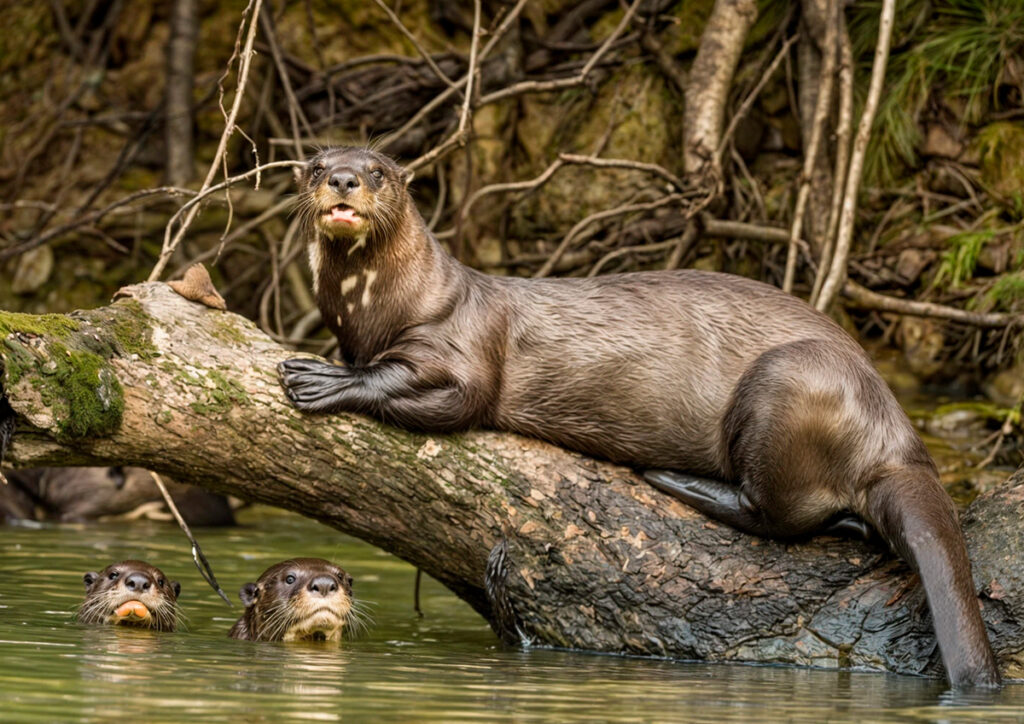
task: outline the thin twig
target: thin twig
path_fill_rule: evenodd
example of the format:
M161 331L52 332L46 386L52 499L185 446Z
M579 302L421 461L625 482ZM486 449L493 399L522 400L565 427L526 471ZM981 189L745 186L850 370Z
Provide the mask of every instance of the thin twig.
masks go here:
M237 84L231 110L227 116L225 128L221 136L216 153L200 190L200 196L208 190L225 157L228 141L233 134L247 83L253 52L253 48L262 0L251 0L243 14L243 26L247 16L249 21L249 26L244 48L240 58ZM159 258L146 281L153 281L157 280L198 212L198 208L194 204L187 216L183 219L176 233L172 239L169 234L173 223L181 214L176 214L168 223L165 235L164 245Z
M481 0L474 0L474 21L472 33L469 67L466 75L467 83L463 107L458 128L459 134L466 131L471 112L474 87L474 81L478 73L478 61L477 52L479 40L481 19Z
M193 560L202 577L231 608L233 605L218 583L213 571L202 550L187 524L181 515L161 478L157 473L150 471L152 477L172 514L182 530L190 541Z
M774 74L799 36L794 35L783 43L782 47L756 85L747 96L731 119L729 124L722 136L716 153L720 159L725 148L729 142L740 120L744 118L761 91Z
M549 180L564 163L560 157L554 161L540 174L534 178L526 181L512 182L490 184L479 189L472 194L462 208L462 216L465 217L474 204L486 195L505 192L519 192L532 190L538 188Z
M974 312L935 303L899 299L874 292L850 280L845 280L843 294L853 302L855 307L893 312L913 316L937 318L958 322L982 328L1001 328L1013 325L1024 328L1024 315L1018 314L991 312L987 313Z
M624 159L609 159L566 153L561 153L558 158L569 164L588 165L600 168L621 168L641 171L659 176L670 183L679 191L683 191L686 187L683 181L677 176L658 164L635 161Z
M817 164L818 153L831 106L833 83L837 55L836 42L836 15L837 2L830 0L827 4L827 27L824 42L824 55L810 138L805 150L805 156L791 230L782 289L788 293L792 293L797 259L797 242L803 232L803 223L815 168Z
M838 123L836 133L836 155L833 177L834 183L827 230L821 253L819 268L809 302L816 306L823 283L830 267L838 228L845 180L850 152L850 139L853 120L853 68L852 45L846 25L844 13L840 11L839 16L840 27L839 40L840 50Z
M438 78L446 85L450 88L457 91L458 89L453 81L443 71L436 63L431 56L421 44L416 37L404 24L396 13L382 0L374 0L376 5L385 11L391 21L412 44L417 51ZM477 8L477 19L479 19L479 8Z
M633 254L652 253L666 250L678 246L678 239L670 239L665 241L641 245L622 247L612 250L601 258L589 271L586 276L591 277L596 276L605 265L615 259L628 254Z
M306 162L290 160L285 160L259 165L241 174L229 178L218 184L204 188L178 210L170 219L165 227L164 248L176 249L176 243L172 243L170 236L174 223L186 213L194 217L198 205L207 197L234 184L260 174L265 170L284 167L291 168L304 166ZM180 235L176 239L180 240ZM148 281L153 281L152 277Z
M298 125L300 120L307 136L315 135L293 91L288 73L275 35L270 13L265 7L260 15L260 21L264 28L268 44L271 50L272 57L286 95L295 151L295 157L302 160L305 156L300 138Z
M626 28L639 8L642 0L634 1L616 27L584 66L578 75L572 77L547 81L524 81L488 94L480 99L478 106L482 106L524 93L535 92L544 92L572 87L583 84L588 80L588 76L610 47Z
M585 227L597 221L639 211L650 211L683 200L684 196L680 194L671 194L652 202L637 204L629 204L605 210L590 215L575 224L562 240L559 245L540 269L534 274L534 278L546 277L554 268L562 256Z
M437 167L436 171L438 191L438 196L434 210L427 224L427 228L433 232L442 215L447 199L448 186L446 177L445 166L442 164Z
M197 194L193 190L169 186L164 186L155 188L141 190L133 193L100 209L94 211L45 232L36 237L16 246L0 250L0 261L19 255L83 226L94 224L111 212L118 208L132 204L137 201L154 196L162 195L169 196L193 196Z
M879 32L869 90L855 140L845 185L845 192L834 255L819 297L815 305L821 311L827 311L846 278L846 266L853 235L858 194L869 137L882 90L888 57L895 10L895 0L884 0L880 15Z
M445 102L454 94L462 89L468 83L468 74L455 83L454 87L447 88L426 104L397 130L390 133L379 141L377 147L386 147L404 135ZM509 12L480 53L478 63L482 63L508 30L528 0L518 0L517 4Z

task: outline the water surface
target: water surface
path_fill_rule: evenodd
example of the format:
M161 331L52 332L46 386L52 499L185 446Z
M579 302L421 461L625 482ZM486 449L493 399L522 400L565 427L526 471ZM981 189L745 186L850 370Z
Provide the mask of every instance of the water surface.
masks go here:
M345 567L355 577L354 594L368 605L374 620L366 635L338 644L240 642L225 637L240 609L229 610L199 577L188 556L187 542L174 526L148 522L0 528L0 722L93 722L133 719L150 723L193 721L541 722L964 721L1024 721L1024 686L1009 687L999 694L957 699L944 694L941 682L911 677L774 667L707 665L537 649L523 651L499 645L484 621L436 582L424 578L421 619L413 610L413 567L364 543L297 516L266 509L244 511L239 528L199 530L198 535L225 589L235 598L238 588L277 560L296 555L325 557ZM171 634L74 623L72 614L85 593L81 574L131 556L149 561L182 584L181 604L188 618L186 630Z

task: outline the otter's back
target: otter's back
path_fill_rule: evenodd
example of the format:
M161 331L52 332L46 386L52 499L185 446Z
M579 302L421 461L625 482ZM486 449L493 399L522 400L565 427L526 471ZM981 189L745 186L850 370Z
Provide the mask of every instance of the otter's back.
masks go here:
M838 347L853 365L871 367L861 348L836 324L800 300L766 284L731 275L691 270L644 272L584 279L506 280L511 318L496 425L619 462L640 462L711 474L720 472L720 427L733 390L745 369L766 350L795 340L822 339Z

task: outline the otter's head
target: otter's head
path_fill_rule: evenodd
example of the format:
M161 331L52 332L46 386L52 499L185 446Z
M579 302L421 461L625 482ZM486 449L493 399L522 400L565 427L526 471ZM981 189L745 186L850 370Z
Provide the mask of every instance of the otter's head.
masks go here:
M330 641L340 640L344 629L353 615L352 577L342 569L326 560L314 558L297 558L278 563L265 571L255 583L247 583L240 590L240 597L246 608L245 620L248 625L248 638L267 641L325 640Z
M366 236L384 238L397 227L405 211L408 198L406 188L409 177L401 167L389 158L364 148L342 147L324 150L309 160L298 176L300 213L304 215L306 222L329 238L356 237Z
M108 566L99 573L91 572L84 574L83 579L86 589L86 597L79 609L78 620L84 623L100 623L125 625L173 632L178 624L179 613L177 602L181 587L177 582L171 581L157 568L139 560L127 560Z

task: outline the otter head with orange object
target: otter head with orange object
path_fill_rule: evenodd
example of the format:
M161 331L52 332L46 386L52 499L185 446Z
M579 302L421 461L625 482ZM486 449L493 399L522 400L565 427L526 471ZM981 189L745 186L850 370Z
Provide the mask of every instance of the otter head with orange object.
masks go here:
M161 570L145 562L136 560L126 560L108 566L99 573L91 572L84 574L83 578L86 588L86 597L78 612L78 620L83 623L124 625L164 631L174 631L178 623L179 615L177 601L181 584L167 579Z

